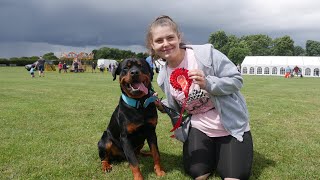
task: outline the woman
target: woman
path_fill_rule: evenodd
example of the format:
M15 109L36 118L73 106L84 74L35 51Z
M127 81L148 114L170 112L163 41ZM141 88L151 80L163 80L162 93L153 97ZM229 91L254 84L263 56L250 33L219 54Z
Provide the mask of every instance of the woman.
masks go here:
M187 102L185 108L189 114L192 114L191 121L191 126L187 140L183 143L183 162L186 173L195 179L207 179L213 170L216 170L222 179L247 179L250 177L253 157L253 145L250 131L248 113L245 101L239 90L243 84L243 80L240 73L237 68L227 57L217 50L213 48L211 44L201 45L184 45L177 25L169 16L160 16L150 24L146 39L146 45L153 57L161 58L166 61L166 65L161 70L158 76L157 83L164 92L167 99L162 102L179 113L184 102ZM175 89L170 84L170 75L176 68L183 68L188 70L188 75L192 82L187 101L183 92ZM163 107L158 103L158 109L163 112Z
M63 67L62 61L61 63L60 61L58 65L59 72L60 74Z

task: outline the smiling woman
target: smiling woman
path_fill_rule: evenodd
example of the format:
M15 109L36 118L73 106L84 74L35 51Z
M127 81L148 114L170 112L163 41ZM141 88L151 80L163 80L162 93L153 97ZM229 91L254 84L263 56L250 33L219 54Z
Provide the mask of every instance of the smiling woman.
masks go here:
M222 179L226 178L237 179L247 179L250 177L253 158L253 144L250 130L248 112L244 98L240 92L243 80L240 73L237 68L224 54L213 48L211 44L201 45L183 45L178 26L169 16L159 16L149 26L146 38L146 45L152 56L157 56L166 61L165 67L160 70L157 82L159 86L168 98L157 104L158 109L163 113L164 107L162 104L180 113L180 117L173 130L179 127L184 111L191 116L191 126L186 140L183 145L183 165L186 173L195 179L205 179L211 174L213 169L217 171ZM185 73L184 79L179 76L174 76L178 69ZM190 84L184 88L175 89L178 82L180 85ZM190 83L186 83L187 78ZM171 81L172 78L177 81ZM176 82L171 84L168 82Z
M179 47L182 42L181 35L179 31L178 26L172 21L170 17L166 16L159 16L149 27L149 29L147 35L146 42L146 46L150 52L152 56L157 56L162 58L163 59L167 60L169 66L175 67L176 66L181 62L178 61L171 61L171 59L178 59L182 61L184 54L184 50ZM163 28L156 28L157 26L161 26Z

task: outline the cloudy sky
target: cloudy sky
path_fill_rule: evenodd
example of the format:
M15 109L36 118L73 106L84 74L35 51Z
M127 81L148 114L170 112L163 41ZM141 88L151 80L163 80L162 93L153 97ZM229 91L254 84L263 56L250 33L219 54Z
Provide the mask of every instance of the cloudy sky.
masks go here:
M310 40L320 41L320 0L314 0L188 0L69 0L0 0L0 57L39 56L52 51L59 57L62 52L81 51L90 52L95 49L107 46L137 52L144 52L144 42L147 26L158 16L164 14L171 16L180 26L185 42L196 44L206 43L211 33L223 29L228 35L233 34L239 37L251 34L265 34L274 39L288 34L296 44L305 48L305 41Z

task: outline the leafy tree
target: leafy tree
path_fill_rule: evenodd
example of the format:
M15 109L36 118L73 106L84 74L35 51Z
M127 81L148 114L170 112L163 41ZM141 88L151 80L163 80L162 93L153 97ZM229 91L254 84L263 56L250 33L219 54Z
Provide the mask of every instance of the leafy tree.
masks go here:
M98 50L94 49L93 51L92 49L92 52L94 55L93 59L97 59L96 56L96 54Z
M228 58L235 64L241 64L245 57L251 55L251 53L250 49L246 43L245 41L241 41L241 42L231 48L228 54Z
M258 35L252 35L244 36L240 39L243 40L245 40L247 45L250 50L252 55L255 56L263 56L270 55L270 47L272 43L272 38L269 37L269 36L261 34L256 34Z
M306 55L306 53L305 49L304 49L300 46L295 46L294 49L294 56L302 56Z
M23 56L25 57L20 57L19 60L29 60L31 58L27 57Z
M54 54L53 52L50 52L43 55L43 57L44 59L49 60L58 60L58 59Z
M279 56L292 56L294 53L294 41L290 38L291 37L287 35L282 37L274 39L273 42L273 46L271 50L272 54L272 55Z
M229 37L228 35L228 41L221 49L221 53L222 51L225 55L229 55L228 54L231 48L237 47L239 45L240 41L241 40L234 35L230 35Z
M222 48L228 43L228 37L224 31L218 31L214 33L211 33L211 34L208 41L210 43L214 46L214 48L226 54L229 52L224 52Z
M320 56L320 42L309 40L307 40L306 45L306 52L307 56Z
M115 48L103 47L98 50L97 49L94 55L94 59L114 59L118 60L132 57L136 57L136 54L134 52L127 50L120 50Z
M147 53L143 53L141 52L136 55L137 58L146 59L149 55Z
M122 51L120 51L122 55L121 54L121 59L129 58L136 57L138 56L133 52L129 50L124 51L123 49ZM143 59L143 56L142 57Z
M30 57L30 60L36 61L40 58L37 56L34 56Z
M17 57L12 57L8 60L13 61L18 61L21 60Z

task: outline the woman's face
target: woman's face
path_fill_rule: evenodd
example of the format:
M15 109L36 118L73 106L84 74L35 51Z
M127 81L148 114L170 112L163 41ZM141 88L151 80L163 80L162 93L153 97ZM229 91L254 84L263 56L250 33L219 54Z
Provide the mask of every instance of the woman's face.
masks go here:
M169 26L157 26L152 29L152 39L151 46L157 55L164 59L168 60L169 61L173 61L180 57L179 56L180 51L179 44L181 43L181 39L176 32L172 30L173 29Z

